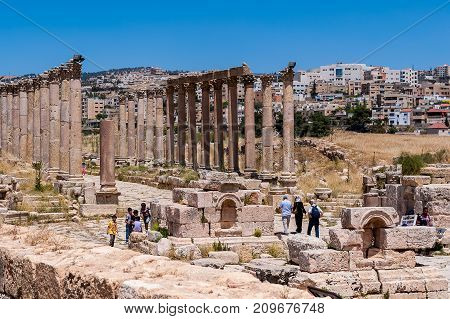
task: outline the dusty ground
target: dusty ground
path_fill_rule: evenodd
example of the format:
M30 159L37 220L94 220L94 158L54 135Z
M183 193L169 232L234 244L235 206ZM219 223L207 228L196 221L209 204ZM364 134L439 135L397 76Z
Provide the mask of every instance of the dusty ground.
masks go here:
M443 273L449 281L450 283L450 256L435 256L431 257L421 256L416 256L416 262L419 264L427 266L432 266L442 270ZM448 290L450 293L450 284Z

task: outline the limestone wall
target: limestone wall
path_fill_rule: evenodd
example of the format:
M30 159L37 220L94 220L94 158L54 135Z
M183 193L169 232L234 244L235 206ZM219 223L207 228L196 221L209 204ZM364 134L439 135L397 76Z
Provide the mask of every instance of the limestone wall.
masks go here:
M53 235L48 231L37 231L33 229L2 224L0 230L0 293L16 298L282 298L287 296L291 298L308 298L312 297L303 289L287 288L280 285L262 283L252 275L240 272L220 270L195 266L179 261L173 261L165 257L142 255L133 251L95 245L68 239L64 237Z

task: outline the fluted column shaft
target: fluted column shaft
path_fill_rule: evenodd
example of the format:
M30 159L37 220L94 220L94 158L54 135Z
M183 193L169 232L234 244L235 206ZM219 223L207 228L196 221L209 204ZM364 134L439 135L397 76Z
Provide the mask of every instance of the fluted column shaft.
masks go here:
M69 73L68 69L64 68L60 70L62 79L61 84L61 98L60 121L60 151L59 162L60 173L64 175L69 173L70 161L70 84Z
M147 91L147 95L146 116L146 160L150 161L154 159L154 143L155 145L154 138L154 110L155 106L154 93L150 91Z
M244 76L245 101L244 108L245 124L245 167L244 172L249 175L256 173L256 151L255 146L256 142L255 129L255 125L254 88L254 78L252 75Z
M27 94L26 90L25 83L22 83L20 87L19 96L19 130L20 128L19 137L19 141L20 145L19 150L19 158L24 161L26 161L27 147L27 137L28 111Z
M128 133L127 137L128 141L128 158L133 159L137 158L136 157L136 138L135 107L134 95L129 95L128 98L127 106L128 116L128 129L127 133Z
M122 158L126 158L128 157L128 153L127 136L128 136L127 129L126 116L127 118L126 98L124 95L120 95L119 98L119 129L120 133L119 142L119 156Z
M177 104L178 108L178 157L180 165L186 166L186 131L187 127L186 122L186 102L185 98L186 94L184 84L180 83L178 87L178 100Z
M81 99L82 101L81 92L81 63L74 62L72 66L72 78L70 81L70 150L69 173L70 177L75 178L81 178L82 150L82 112Z
M174 115L175 117L174 110L174 86L168 86L166 92L166 117L167 115L166 123L167 129L166 142L167 158L167 162L169 165L173 165L175 161L175 148L174 141L175 143L174 134Z
M19 109L20 105L19 96L19 88L17 84L16 86L14 86L13 94L12 109L12 122L13 126L12 135L12 152L15 157L19 158L20 148L20 118Z
M188 88L187 86L188 101L189 123L189 127L190 143L189 145L191 158L190 158L193 170L198 170L197 153L197 146L196 123L196 109L195 100L196 96L195 93L196 87L196 83L189 83Z
M137 158L138 162L143 162L145 159L145 121L144 123L145 117L145 111L146 107L144 98L145 96L144 92L138 92L138 101L137 124Z
M203 155L203 164L205 169L209 170L211 169L210 158L210 142L211 144L210 132L211 128L210 123L210 82L203 82L201 87L202 89L202 133Z
M34 80L34 92L33 115L33 162L41 162L41 149L40 151L41 145L40 112L40 79L38 78Z
M31 80L28 80L26 85L27 103L27 128L26 151L26 157L25 159L27 163L31 163L32 162L33 154L33 119L34 97L34 91L33 80L29 79Z
M224 130L223 115L223 111L222 90L223 80L216 80L213 82L214 88L214 112L215 116L214 135L214 160L215 168L221 171L225 170L224 163L224 145L223 141L224 137L223 134Z
M115 150L114 121L110 120L102 120L100 123L100 186L101 184L100 192L116 192L117 190L115 186Z
M156 95L155 121L155 163L161 165L164 161L164 143L163 138L164 125L163 102L163 94L162 90L157 90Z
M238 143L239 133L238 122L237 99L237 77L230 77L228 80L229 102L228 109L228 119L229 153L229 171L239 172L239 162Z
M49 88L48 77L45 73L41 76L40 95L40 110L41 138L41 159L43 167L46 171L49 167L49 162L50 140L50 120L49 97Z
M273 178L273 127L272 94L272 84L273 76L264 76L260 78L262 82L263 101L263 105L262 134L262 170L261 174L262 178L271 179Z
M1 90L1 97L0 95L1 103L1 147L2 153L3 155L6 151L7 147L7 96L6 87L2 87Z
M8 85L7 97L7 101L6 105L7 111L7 152L11 154L12 154L13 150L12 151L13 139L13 87L11 84L9 87Z
M60 124L60 116L61 106L60 95L59 74L57 70L53 70L50 74L49 94L50 114L50 148L49 157L50 169L55 172L59 172L60 166Z

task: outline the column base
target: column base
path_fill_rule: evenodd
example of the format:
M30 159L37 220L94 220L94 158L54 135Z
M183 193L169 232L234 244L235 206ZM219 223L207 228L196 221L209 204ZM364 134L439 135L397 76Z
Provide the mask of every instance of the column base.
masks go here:
M102 205L109 204L113 204L118 205L119 201L119 199L118 198L121 193L116 190L114 191L105 191L101 190L96 193L96 203Z
M246 168L245 170L244 168L244 176L247 178L258 178L258 174L256 169L250 169Z
M70 175L70 173L67 180L74 182L80 182L84 181L84 179L83 175L79 174L81 175Z
M60 173L60 170L57 168L49 168L47 171L48 176L53 180L57 179L57 177Z
M279 180L281 186L284 187L295 187L297 182L297 180L296 175L289 172L282 172L278 180Z
M273 172L261 172L258 176L258 178L264 182L273 182L275 181L277 177L276 176Z

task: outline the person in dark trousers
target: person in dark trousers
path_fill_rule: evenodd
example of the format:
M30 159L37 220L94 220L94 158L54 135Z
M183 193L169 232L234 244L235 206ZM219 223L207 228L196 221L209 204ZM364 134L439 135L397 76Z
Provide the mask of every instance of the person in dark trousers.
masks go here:
M126 233L125 242L128 243L129 237L132 231L133 225L133 218L134 220L133 212L132 208L128 208L127 211L127 213L125 219Z
M150 217L151 218L149 209L146 205L145 203L141 203L141 207L140 212L142 219L143 222L145 226L145 230L148 231L150 221Z
M297 227L296 229L296 233L301 233L302 231L303 215L306 215L307 213L305 209L302 201L300 196L296 196L293 209L293 213L295 214L295 219Z
M112 215L111 220L108 224L107 231L107 233L110 237L110 246L113 247L114 247L115 239L117 235L118 230L117 229L117 224L116 219L117 221L117 217L116 215Z
M307 235L311 235L311 232L314 225L315 231L315 235L318 239L319 237L319 220L323 213L322 211L313 200L310 202L311 206L308 212L309 216L309 222L308 226Z

